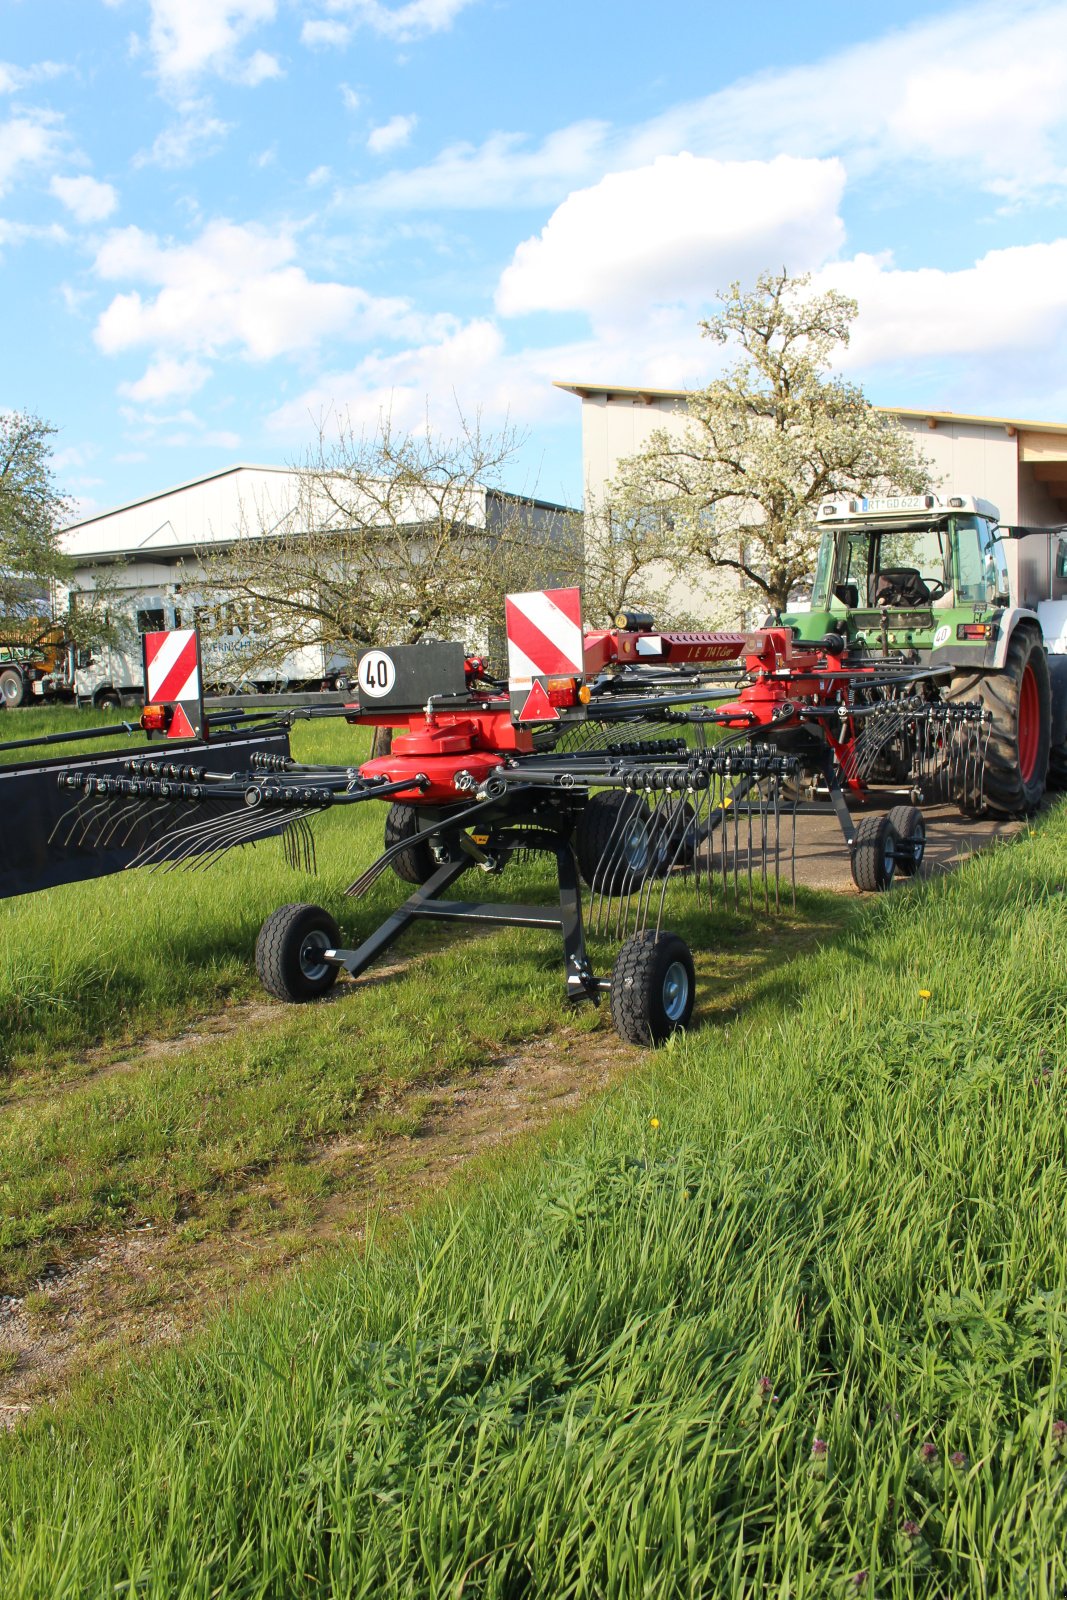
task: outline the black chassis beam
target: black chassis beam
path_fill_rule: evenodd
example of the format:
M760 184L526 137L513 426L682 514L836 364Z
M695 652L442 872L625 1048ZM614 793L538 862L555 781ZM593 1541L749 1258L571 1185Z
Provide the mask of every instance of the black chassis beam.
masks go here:
M595 977L586 950L579 876L570 838L574 817L570 797L560 796L557 803L539 797L532 805L529 793L513 792L483 810L478 818L438 819L436 827L428 828L443 858L434 873L356 949L339 948L325 952L325 957L356 978L366 971L416 920L429 920L558 929L562 938L568 999L596 1001L611 981ZM500 870L513 849L540 850L555 856L559 897L558 907L441 898L468 868L476 864L488 870ZM489 837L483 847L475 844L463 831L470 825Z

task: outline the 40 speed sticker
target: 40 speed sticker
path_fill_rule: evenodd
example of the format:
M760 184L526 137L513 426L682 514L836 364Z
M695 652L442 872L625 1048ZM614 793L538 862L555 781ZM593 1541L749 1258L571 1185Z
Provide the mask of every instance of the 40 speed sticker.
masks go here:
M395 684L396 672L393 660L386 652L379 650L367 651L360 659L357 674L358 685L363 694L372 698L383 698L389 694Z
M936 631L933 638L933 648L939 648L948 642L952 634L952 627L948 624L942 624Z

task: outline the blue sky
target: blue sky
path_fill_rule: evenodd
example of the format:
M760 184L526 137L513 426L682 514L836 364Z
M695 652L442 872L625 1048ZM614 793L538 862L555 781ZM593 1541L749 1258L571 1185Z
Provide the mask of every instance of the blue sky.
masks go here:
M856 295L861 314L844 366L876 402L1067 421L1067 3L859 6L835 0L741 8L715 1L561 0L0 0L0 410L35 409L60 427L55 456L63 484L88 512L237 462L297 461L333 410L369 425L387 408L396 422L455 431L457 408L496 429L510 419L527 437L509 475L510 487L575 502L581 495L580 402L552 388L552 379L680 387L710 378L717 352L698 332L720 286L781 264Z

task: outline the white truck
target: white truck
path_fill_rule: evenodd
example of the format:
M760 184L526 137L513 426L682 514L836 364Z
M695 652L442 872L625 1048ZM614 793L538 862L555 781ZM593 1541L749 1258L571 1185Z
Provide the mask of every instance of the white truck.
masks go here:
M90 649L68 646L63 662L34 682L31 690L38 700L61 699L102 709L144 702L141 634L196 625L198 618L195 609L182 605L181 596L146 592L132 598L129 641L121 645L94 646ZM205 688L208 694L267 693L290 690L344 687L348 679L348 659L319 645L302 646L269 668L261 663L258 637L235 622L227 631L201 639Z

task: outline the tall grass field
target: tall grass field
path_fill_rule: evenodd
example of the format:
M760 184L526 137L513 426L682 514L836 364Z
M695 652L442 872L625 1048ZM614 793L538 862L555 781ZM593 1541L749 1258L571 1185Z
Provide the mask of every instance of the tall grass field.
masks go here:
M650 1057L552 1138L501 1159L493 1176L418 1216L405 1236L340 1256L285 1292L245 1304L185 1351L124 1369L108 1386L10 1434L0 1451L0 1564L6 1596L297 1597L792 1597L1062 1597L1067 1591L1067 967L1067 812L1060 808L1028 838L976 860L950 879L872 901L821 948L770 970L737 1010ZM203 902L209 933L226 951L226 936Z

